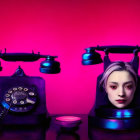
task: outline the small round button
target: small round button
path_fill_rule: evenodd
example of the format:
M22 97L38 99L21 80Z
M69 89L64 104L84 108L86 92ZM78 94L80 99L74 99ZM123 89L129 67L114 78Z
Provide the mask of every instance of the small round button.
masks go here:
M12 93L12 90L9 90L8 93Z
M29 92L30 97L31 96L34 96L35 95L34 92Z
M22 87L18 87L19 90L21 91L23 88Z
M24 88L24 91L28 91L28 88Z
M15 100L14 99L13 104L17 104L17 101Z
M10 97L10 94L5 94L5 97Z
M18 90L16 89L18 88L13 88L14 91Z
M20 101L20 104L24 104L24 101Z
M10 101L10 98L7 98L4 100L9 101Z

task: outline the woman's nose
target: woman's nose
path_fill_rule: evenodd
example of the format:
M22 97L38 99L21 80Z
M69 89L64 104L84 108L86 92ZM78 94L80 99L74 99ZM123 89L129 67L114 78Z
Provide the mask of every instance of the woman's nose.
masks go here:
M124 97L125 96L125 92L123 88L120 88L118 94L120 97Z

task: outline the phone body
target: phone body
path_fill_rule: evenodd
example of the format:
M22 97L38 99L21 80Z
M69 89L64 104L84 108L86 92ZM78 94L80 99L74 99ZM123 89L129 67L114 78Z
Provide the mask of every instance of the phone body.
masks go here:
M46 104L45 85L45 81L43 78L39 77L27 76L24 74L21 75L15 74L11 76L0 76L0 96L1 110L6 109L8 110L8 114L5 116L4 117L1 122L6 125L26 125L38 124L46 122L47 117L49 116L46 108Z

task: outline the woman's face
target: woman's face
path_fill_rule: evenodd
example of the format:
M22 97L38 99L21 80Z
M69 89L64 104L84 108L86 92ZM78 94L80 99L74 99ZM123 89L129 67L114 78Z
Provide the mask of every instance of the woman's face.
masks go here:
M107 95L108 93L108 98L112 104L118 108L123 108L130 104L134 96L134 93L136 89L136 86L134 80L132 76L129 72L124 70L125 71L115 71L110 74L107 80L106 89Z

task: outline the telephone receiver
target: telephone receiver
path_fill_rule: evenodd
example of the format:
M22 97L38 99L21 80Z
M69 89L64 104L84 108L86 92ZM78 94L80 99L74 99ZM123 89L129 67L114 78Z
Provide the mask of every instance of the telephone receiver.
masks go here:
M15 61L13 62L17 61L32 62L39 60L41 58L45 58L46 60L41 63L40 66L40 72L43 73L51 74L55 74L60 72L60 63L56 61L55 62L55 58L57 58L57 56L44 55L40 55L40 53L36 54L32 51L32 53L6 53L6 48L4 53L3 54L1 50L0 54L0 58L6 61ZM0 62L0 71L2 71L2 67Z
M133 67L136 72L137 73L138 73L139 61L138 52L140 52L140 47L138 46L134 46L120 45L104 46L99 46L99 45L96 47L90 47L85 49L86 51L87 52L82 55L82 64L85 65L92 65L99 64L103 62L104 64L104 72L108 66L112 63L109 58L109 53L118 53L122 54L123 53L128 54L133 53L134 55L133 59L129 62ZM96 50L99 51L104 51L105 53L104 59L103 61L100 55Z
M46 107L45 83L44 79L40 77L28 76L24 73L24 72L20 65L16 70L14 74L11 76L0 76L0 104L1 102L0 111L0 119L2 124L7 125L36 125L40 124L44 125L49 123L48 120L50 120L49 114ZM40 55L40 53L36 54L34 52L30 53L6 53L6 49L4 53L0 53L0 58L6 61L16 62L17 61L31 62L39 60L40 58L44 58L47 59L40 63L40 72L48 74L55 74L60 72L60 63L54 60L57 56L44 55ZM0 70L2 71L2 66L0 66Z

